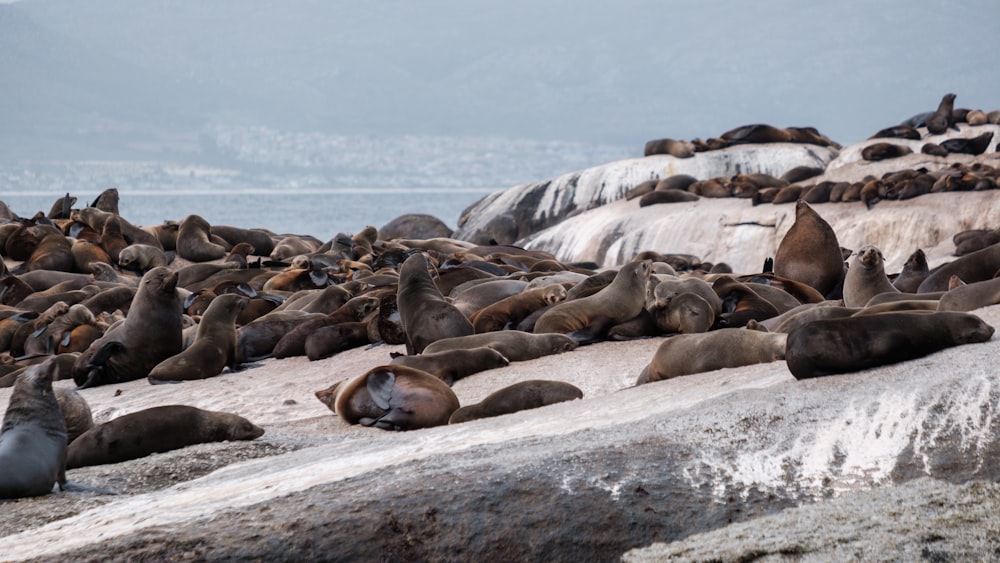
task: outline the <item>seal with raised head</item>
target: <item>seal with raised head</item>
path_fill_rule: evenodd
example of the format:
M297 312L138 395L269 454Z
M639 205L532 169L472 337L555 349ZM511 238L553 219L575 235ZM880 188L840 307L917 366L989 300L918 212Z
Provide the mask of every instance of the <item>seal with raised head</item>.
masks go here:
M917 249L906 260L900 273L892 282L893 286L902 293L916 293L921 282L926 278L929 273L929 269L925 254L921 249Z
M440 339L470 335L474 333L473 325L457 308L446 300L429 274L427 260L423 253L418 253L408 257L401 267L397 292L397 306L406 336L407 354L416 354L422 352L427 345Z
M718 330L697 334L683 334L670 337L660 344L650 362L642 371L636 381L636 385L730 367L740 367L760 363L767 363L784 359L786 334L734 328L723 328Z
M926 119L926 125L928 132L935 135L944 133L948 128L953 126L953 121L954 101L957 95L949 93L944 95L938 106L937 110Z
M66 469L89 466L118 463L201 443L242 440L252 440L264 434L264 430L243 417L232 413L205 410L188 405L167 405L154 407L123 415L95 427L82 434L68 446L66 460Z
M461 407L453 413L449 420L449 425L484 418L494 417L572 400L583 398L583 391L569 383L551 380L526 380L507 386L492 393L479 402Z
M389 430L409 430L443 425L448 423L449 416L460 407L458 398L449 386L436 376L418 369L400 365L377 366L354 379L338 382L329 388L315 392L318 399L349 424L358 424Z
M456 381L478 372L501 367L509 365L509 360L496 350L488 347L476 347L478 348L448 350L435 353L425 353L414 356L398 355L391 360L390 365L402 365L415 368L433 374L450 386Z
M67 434L64 419L52 387L54 362L47 362L31 367L19 376L15 382L0 430L0 498L9 499L43 495L51 492L58 482L61 489L66 482L65 469Z
M898 289L891 284L884 270L884 258L881 251L876 247L871 245L867 245L858 250L846 273L843 286L843 298L845 307L864 307L873 297L882 293L899 293Z
M236 319L248 301L247 297L236 294L224 294L213 299L198 324L194 342L187 348L179 353L164 360L151 369L148 375L149 382L154 384L172 381L203 379L218 375L226 366L232 371L237 370L236 346L237 336L235 323Z
M535 325L535 333L557 333L570 334L576 339L582 342L590 342L597 339L612 326L629 320L637 316L645 305L646 288L651 272L651 260L632 261L623 266L609 285L595 294L570 301L564 301L553 306L539 317Z
M553 333L539 334L513 330L505 330L439 340L427 346L424 350L423 354L432 354L450 350L489 347L498 351L510 361L526 361L544 356L558 354L576 349L578 344L575 340L563 334Z
M984 342L992 337L994 329L977 316L959 312L916 313L912 312L891 312L880 314L810 322L789 333L785 356L789 370L796 379L803 379L852 372L922 357L946 348L964 344Z
M143 378L147 376L152 368L162 361L179 353L182 347L182 303L177 294L178 274L162 266L151 270L144 275L129 308L129 313L123 322L111 328L82 353L74 365L73 374L74 381L82 388Z
M844 275L844 259L835 233L829 224L805 202L799 200L796 205L796 219L779 244L774 259L774 274L807 284L826 296L840 283Z

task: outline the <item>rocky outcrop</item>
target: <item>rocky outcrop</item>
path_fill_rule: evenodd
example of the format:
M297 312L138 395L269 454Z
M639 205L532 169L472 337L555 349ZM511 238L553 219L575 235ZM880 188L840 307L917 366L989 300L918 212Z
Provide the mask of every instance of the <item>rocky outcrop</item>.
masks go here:
M836 149L805 144L785 143L739 145L713 151L696 153L693 157L681 159L666 155L657 155L619 161L559 176L549 180L519 186L491 194L466 209L459 221L454 237L482 244L492 239L502 243L513 243L574 215L623 198L628 191L643 181L663 178L677 174L688 174L701 179L745 173L765 173L778 177L797 166L824 167L837 155Z
M916 360L851 374L804 381L794 381L783 362L705 373L620 390L497 418L404 433L368 431L353 438L236 465L161 491L108 501L82 513L4 538L5 557L81 560L132 559L417 560L466 558L506 560L614 560L632 548L673 541L797 507L931 477L941 482L996 481L1000 474L1000 376L993 367L1000 341L956 347ZM648 356L649 343L604 343L559 356L547 367L572 366L566 373L598 373L603 379L624 377ZM995 326L1000 323L1000 305L977 312ZM885 511L878 517L900 521L925 514ZM754 527L762 537L781 533L788 525L780 522L773 528ZM853 524L855 535L872 527L866 518ZM996 493L987 487L982 493L989 501ZM974 552L974 559L993 553Z

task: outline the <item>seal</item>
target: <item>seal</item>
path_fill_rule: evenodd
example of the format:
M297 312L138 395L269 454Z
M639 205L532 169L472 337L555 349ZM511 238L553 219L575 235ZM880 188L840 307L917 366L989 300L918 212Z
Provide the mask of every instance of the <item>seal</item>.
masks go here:
M846 273L843 286L843 298L845 307L863 307L875 296L882 293L898 293L899 291L889 280L884 270L884 258L882 253L876 246L866 245L857 251Z
M348 424L356 424L388 430L409 430L443 425L448 423L449 416L460 407L458 398L449 386L435 376L421 370L401 365L376 367L353 379L339 382L327 389L315 392L316 397Z
M397 306L406 336L407 355L421 353L428 344L441 339L474 334L474 329L469 320L453 305L446 300L430 276L426 257L422 252L408 257L401 267L397 292Z
M502 278L504 279L494 279L474 280L453 289L450 295L452 304L468 318L473 317L477 312L486 307L514 295L522 293L528 286L528 282L522 280Z
M144 273L153 268L168 265L168 261L165 253L163 249L154 246L141 244L133 244L124 248L119 252L118 259L118 263L121 268L135 270Z
M583 398L583 391L569 383L551 380L525 380L495 391L479 402L461 407L452 414L448 424L460 423L478 419L494 417L572 400Z
M502 330L508 327L515 327L525 318L537 309L563 301L568 293L562 285L552 285L523 291L517 294L503 299L478 311L471 319L475 333L481 333Z
M645 305L646 286L651 273L651 260L642 260L628 263L621 269L609 285L595 294L570 301L564 301L553 306L539 317L535 325L535 333L568 333L582 343L595 341L612 326L630 320L639 314Z
M449 350L464 349L470 349L478 347L489 347L498 351L510 361L524 361L574 350L579 345L576 341L566 335L554 333L546 334L538 334L512 330L501 331L444 339L435 342L427 346L424 350L424 354L433 354Z
M653 191L642 196L639 200L639 207L645 207L658 204L671 203L680 203L697 201L701 199L700 195L681 190L665 190L663 191Z
M995 244L960 257L935 269L920 283L917 292L922 293L941 291L947 291L949 287L949 281L952 276L957 276L966 283L972 283L992 279L994 275L1000 268L1000 244Z
M183 219L179 225L176 244L177 256L195 262L206 262L225 257L228 252L227 248L213 241L211 234L211 226L205 219L198 215L189 215Z
M111 215L104 223L101 230L100 243L101 247L107 252L113 263L117 263L119 255L121 250L128 246L128 242L123 234L122 219L117 215Z
M416 356L397 355L391 360L390 365L401 365L418 369L433 374L450 386L456 381L478 372L508 366L510 361L499 352L489 347L479 347L477 348L448 350L436 353L426 353Z
M723 328L714 331L698 334L682 334L668 338L659 346L650 362L642 371L636 381L637 385L729 367L740 367L760 363L767 363L784 359L786 334L734 328Z
M61 490L66 483L65 472L67 434L64 419L52 387L54 362L46 362L31 367L19 376L15 382L0 430L0 492L0 498L9 499L43 495L51 492L58 482Z
M378 298L368 295L362 295L349 300L336 310L319 319L306 321L293 328L278 341L273 350L273 356L278 359L288 357L306 355L305 343L310 334L322 328L348 322L358 322L377 310L380 302Z
M665 300L663 305L657 305L650 311L653 317L656 328L663 333L668 334L676 333L689 334L707 332L715 323L716 315L712 306L705 299L694 293L681 293L674 297Z
M694 156L695 150L694 144L689 141L683 140L676 140L667 138L648 141L645 145L644 150L644 156L661 155L669 155L678 158L689 158Z
M719 325L734 328L745 326L750 320L761 321L777 316L781 313L792 308L798 304L780 309L770 300L752 289L749 284L742 283L729 276L722 276L713 283L713 289L722 301L722 311L719 317ZM757 284L761 288L769 287ZM786 293L785 297L791 298Z
M179 353L164 360L151 369L147 377L149 382L153 384L175 381L202 379L219 375L226 366L232 371L236 371L239 365L236 356L236 318L242 311L248 301L247 297L236 294L224 294L213 299L198 324L194 342L187 348Z
M61 232L53 227L45 226L44 234L25 264L25 271L40 270L71 272L74 268L74 258L72 250L72 242Z
M188 405L164 405L150 408L121 416L88 430L71 443L67 450L66 469L123 462L196 444L225 441L252 440L264 434L264 430L241 416L231 413L205 410Z
M774 259L774 274L807 284L826 296L840 283L844 276L844 259L835 233L828 223L806 203L800 200L796 205L796 218L794 223L779 243Z
M916 293L921 282L926 278L929 273L929 269L925 253L919 248L907 258L899 275L892 281L892 285L901 293Z
M303 346L305 354L309 360L314 361L332 356L340 352L371 343L368 322L343 322L338 324L320 327L307 335Z
M910 147L893 143L883 142L879 142L866 146L861 152L861 158L867 161L878 161L901 157L913 152Z
M953 121L954 101L957 95L949 93L944 95L938 106L937 110L926 119L926 126L930 134L937 135L946 132L948 128L953 126Z
M94 423L91 410L85 399L75 390L61 387L55 389L55 396L64 419L67 435L67 442L70 443L80 435L93 427Z
M802 326L788 334L786 357L788 367L796 380L852 372L922 357L949 347L965 344L984 342L991 338L995 329L976 316L968 313L952 312L914 313L906 312L892 312L881 314L815 321Z
M237 362L241 364L266 358L272 355L274 347L281 338L299 324L311 319L319 319L326 316L318 313L308 313L296 310L276 311L268 313L241 327L237 332Z
M147 376L152 368L165 359L180 353L182 346L182 303L176 291L178 274L162 266L151 270L144 275L129 308L129 313L123 322L111 328L80 355L73 367L73 380L82 388L139 379Z
M941 296L938 302L938 311L955 311L964 312L995 304L1000 303L1000 277L966 284L951 289Z

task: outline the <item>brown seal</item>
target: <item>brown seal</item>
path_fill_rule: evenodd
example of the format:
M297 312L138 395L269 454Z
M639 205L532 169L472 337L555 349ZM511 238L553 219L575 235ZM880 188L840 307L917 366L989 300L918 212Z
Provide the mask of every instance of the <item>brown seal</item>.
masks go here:
M409 430L444 425L452 414L460 405L457 397L450 387L434 375L417 369L399 365L393 365L376 367L353 379L339 382L329 388L315 393L318 399L349 424L359 424L389 430Z
M190 215L181 221L178 231L176 245L177 256L195 262L206 262L225 257L228 252L228 248L214 242L211 236L211 226L206 220L198 215Z
M577 387L566 382L550 380L525 380L495 391L477 403L464 406L455 411L449 419L449 425L479 419L499 416L525 410L538 408L549 405L583 398L583 392Z
M992 279L1000 267L1000 244L995 244L974 252L967 254L937 268L929 274L919 286L917 292L922 293L948 290L949 281L952 276L957 276L966 283L972 283Z
M268 313L241 327L237 332L237 362L241 364L266 358L272 355L274 348L278 341L299 324L312 319L319 319L326 316L318 313L308 313L296 310L276 311Z
M969 311L983 307L1000 303L1000 276L993 279L964 284L949 290L939 298L938 311Z
M172 381L203 379L218 375L227 366L232 372L238 368L236 353L236 330L235 321L249 299L238 294L224 294L212 300L198 324L194 342L187 348L179 353L164 360L151 369L148 375L149 382L154 384Z
M450 295L452 304L467 317L471 318L482 309L514 295L518 295L528 288L528 282L522 280L502 278L500 279L490 278L481 280L474 280L453 289Z
M796 379L811 378L834 374L852 372L922 357L948 347L987 341L995 330L975 315L957 312L917 313L897 312L811 322L789 333L786 354L788 368Z
M568 333L581 342L589 342L597 339L612 326L630 320L639 314L645 303L646 287L651 271L651 262L647 260L631 262L622 267L611 284L593 295L556 304L539 317L535 325L535 333Z
M44 270L70 272L74 269L74 259L72 251L72 242L61 232L53 227L46 226L42 237L24 265L26 271L39 270Z
M644 156L661 155L669 155L678 158L689 158L694 156L695 150L694 144L689 141L666 138L648 141L645 145L644 150Z
M439 340L427 346L424 354L433 354L449 350L464 349L470 349L478 347L489 347L498 351L510 361L526 361L544 356L558 354L573 350L578 346L577 342L566 335L554 333L544 334L538 334L512 330L507 330Z
M415 356L398 355L391 360L390 365L402 365L418 369L433 374L450 386L456 381L478 372L501 367L509 365L509 360L499 352L489 347L480 347L476 348L448 350L436 353L425 353Z
M128 246L128 242L123 234L122 225L122 219L117 215L112 215L105 221L101 230L100 244L114 263L117 263L119 255L121 250Z
M722 311L719 316L720 325L733 328L745 326L750 320L762 321L779 315L784 310L788 310L793 307L788 307L781 310L770 300L752 289L749 284L742 283L729 276L722 276L713 283L713 289L722 301Z
M791 142L792 139L790 134L787 130L778 128L765 124L754 124L739 127L723 133L720 137L731 144L758 143Z
M321 327L306 335L303 345L304 351L309 360L314 361L332 356L340 352L371 343L368 322L343 322L333 325Z
M639 200L639 207L645 207L658 204L669 203L678 203L699 201L702 197L696 194L681 190L665 190L663 191L653 191L642 196Z
M401 266L397 294L397 306L406 335L408 355L421 353L428 344L441 339L469 335L475 333L472 324L455 306L445 300L429 274L427 260L423 253L418 253L409 257Z
M73 375L74 381L82 388L137 379L146 377L151 369L160 362L179 353L182 346L182 304L176 289L178 274L160 266L143 275L139 288L132 301L125 321L111 328L80 355L74 366Z
M168 265L167 257L163 249L154 246L141 244L132 244L121 250L118 257L118 263L120 267L144 273L153 268Z
M642 371L636 381L637 385L663 380L679 376L710 371L730 367L738 367L784 359L786 334L734 328L725 328L700 334L683 334L667 338L658 348L650 362Z
M916 293L921 282L926 278L929 273L929 269L925 254L921 249L917 249L906 260L900 273L892 282L893 286L901 293Z
M74 267L75 271L86 273L93 273L92 264L99 264L110 265L110 258L105 250L97 243L85 240L77 239L72 244L70 249L73 259Z
M867 245L858 250L846 273L843 286L843 295L844 305L848 307L863 307L874 297L882 293L896 293L900 292L890 282L884 270L884 258L881 251L876 247L871 245Z
M293 328L278 341L273 350L273 356L277 359L305 355L305 342L310 334L322 328L348 322L358 322L377 310L379 306L379 299L369 295L362 295L351 299L336 310L321 318L306 321Z
M54 392L64 419L68 437L66 442L70 443L77 437L93 427L94 423L91 410L85 399L76 390L65 388L56 388Z
M901 157L914 152L907 146L884 142L879 142L866 146L861 152L861 158L867 161L878 161Z
M686 334L706 332L715 324L716 314L711 304L697 294L688 292L664 300L650 311L653 317L655 325L660 332L667 334L677 333Z
M525 290L518 294L503 299L489 306L479 310L471 319L475 332L480 333L501 330L507 327L515 327L525 318L537 309L563 301L568 293L562 285L551 285L543 287Z
M52 387L53 361L31 367L19 376L15 382L0 430L0 493L0 499L9 499L43 495L52 492L54 485L58 483L61 489L66 482L65 469L67 434L64 419Z
M121 416L90 429L71 443L67 450L66 469L122 462L201 443L241 440L252 440L264 434L264 430L239 415L224 412L210 411L184 405L168 405L154 407Z
M774 258L774 274L807 284L826 296L840 283L844 275L844 259L835 233L828 223L805 202L799 201L796 206L796 220L780 242Z
M952 93L948 93L942 98L936 111L926 119L926 126L929 133L936 135L946 132L948 128L953 126L953 120L954 102L956 95Z

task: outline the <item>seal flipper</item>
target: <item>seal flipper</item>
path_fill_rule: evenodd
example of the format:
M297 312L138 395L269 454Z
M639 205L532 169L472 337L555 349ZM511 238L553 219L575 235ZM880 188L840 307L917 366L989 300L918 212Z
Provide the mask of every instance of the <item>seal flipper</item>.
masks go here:
M92 355L88 363L88 369L86 379L82 382L74 375L74 380L78 385L77 389L83 389L99 385L104 370L104 366L110 358L113 353L124 350L123 343L116 341L112 341L104 344Z
M614 322L612 318L603 316L594 318L588 326L576 331L565 334L581 345L586 345L601 341L606 335L612 326Z
M372 372L367 378L366 383L367 389L374 403L380 408L388 410L391 409L391 398L395 382L395 374L391 371L387 369Z

